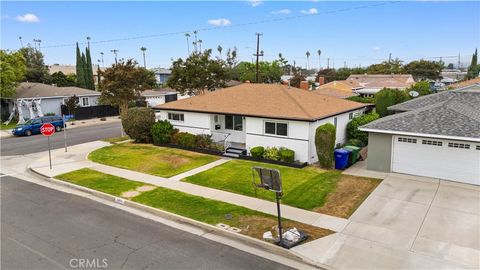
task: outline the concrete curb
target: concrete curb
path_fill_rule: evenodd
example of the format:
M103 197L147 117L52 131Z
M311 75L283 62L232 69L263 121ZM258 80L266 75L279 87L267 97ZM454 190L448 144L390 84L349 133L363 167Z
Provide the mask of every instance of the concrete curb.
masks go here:
M209 224L204 223L182 216L135 202L108 194L102 192L49 177L28 166L28 169L35 174L41 176L44 180L54 184L84 192L102 199L110 201L152 214L154 215L177 223L191 225L212 234L227 238L234 241L254 248L263 250L299 263L322 269L333 269L325 265L322 265L307 258L297 253L280 247L270 243L237 233L225 230ZM223 244L229 245L227 242Z

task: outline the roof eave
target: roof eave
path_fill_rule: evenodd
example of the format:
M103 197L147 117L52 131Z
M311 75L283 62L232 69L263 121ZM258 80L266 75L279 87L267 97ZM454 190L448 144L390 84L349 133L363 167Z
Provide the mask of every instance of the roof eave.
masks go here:
M429 137L441 139L447 139L454 140L467 141L480 142L480 138L466 137L455 136L445 135L434 134L422 133L408 132L402 131L386 130L370 128L364 128L360 127L359 130L366 132L379 133L395 135L417 136L418 137Z

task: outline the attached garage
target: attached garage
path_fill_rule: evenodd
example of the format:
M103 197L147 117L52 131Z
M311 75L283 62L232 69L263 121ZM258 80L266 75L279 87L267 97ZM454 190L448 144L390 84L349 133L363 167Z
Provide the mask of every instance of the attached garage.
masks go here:
M393 141L392 154L392 172L417 175L455 181L471 184L480 185L480 143L449 140L442 140L431 138L400 136L392 136Z

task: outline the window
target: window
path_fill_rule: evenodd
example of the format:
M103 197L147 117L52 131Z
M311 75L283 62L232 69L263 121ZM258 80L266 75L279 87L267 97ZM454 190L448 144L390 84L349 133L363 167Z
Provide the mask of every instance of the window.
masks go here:
M269 134L281 136L288 136L288 125L287 123L269 122L265 122L265 134Z
M87 97L83 97L82 100L82 106L89 106L89 98Z
M480 145L477 145L476 148L476 150L480 150Z
M179 121L183 122L184 120L184 114L180 113L168 113L168 119L171 120L175 121Z
M243 129L243 118L242 116L226 115L225 118L225 129L235 130L238 131L242 131Z
M353 119L353 113L349 113L349 120Z
M218 119L219 121L218 116L219 115L215 115L214 118L214 122L217 123L218 123Z
M469 149L470 149L470 145L469 144L457 143L448 143L448 147L454 148Z
M398 140L398 142L413 143L417 143L417 139L411 138L399 137Z
M441 146L444 144L440 141L424 140L422 140L422 144L427 145Z

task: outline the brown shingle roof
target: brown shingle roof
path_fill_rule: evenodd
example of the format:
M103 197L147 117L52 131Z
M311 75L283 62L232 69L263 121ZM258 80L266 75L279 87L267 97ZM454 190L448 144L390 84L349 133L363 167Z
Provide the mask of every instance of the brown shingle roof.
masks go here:
M346 81L356 83L363 87L370 88L407 88L413 85L415 82L412 75L408 74L353 74L348 77Z
M356 96L358 94L353 93L350 89L350 91L346 91L341 89L330 87L322 87L324 88L319 88L311 92L313 92L318 94L322 94L338 98L347 98L352 96Z
M34 83L24 82L19 85L16 91L15 98L32 98L63 97L67 97L75 95L78 96L99 96L100 92L95 91L87 89L76 87L58 87L50 85L39 83Z
M300 120L313 121L344 112L368 106L368 105L312 92L279 84L255 84L245 83L240 85L231 87L197 96L156 106L157 109L200 112L243 115L248 116L282 119Z
M177 92L174 89L170 88L161 88L159 89L151 89L145 90L141 92L141 96L147 97L152 96L157 96L162 95L173 94Z
M472 85L479 83L480 83L480 77L478 77L476 78L460 82L453 84L452 84L448 87L455 89L464 87Z

